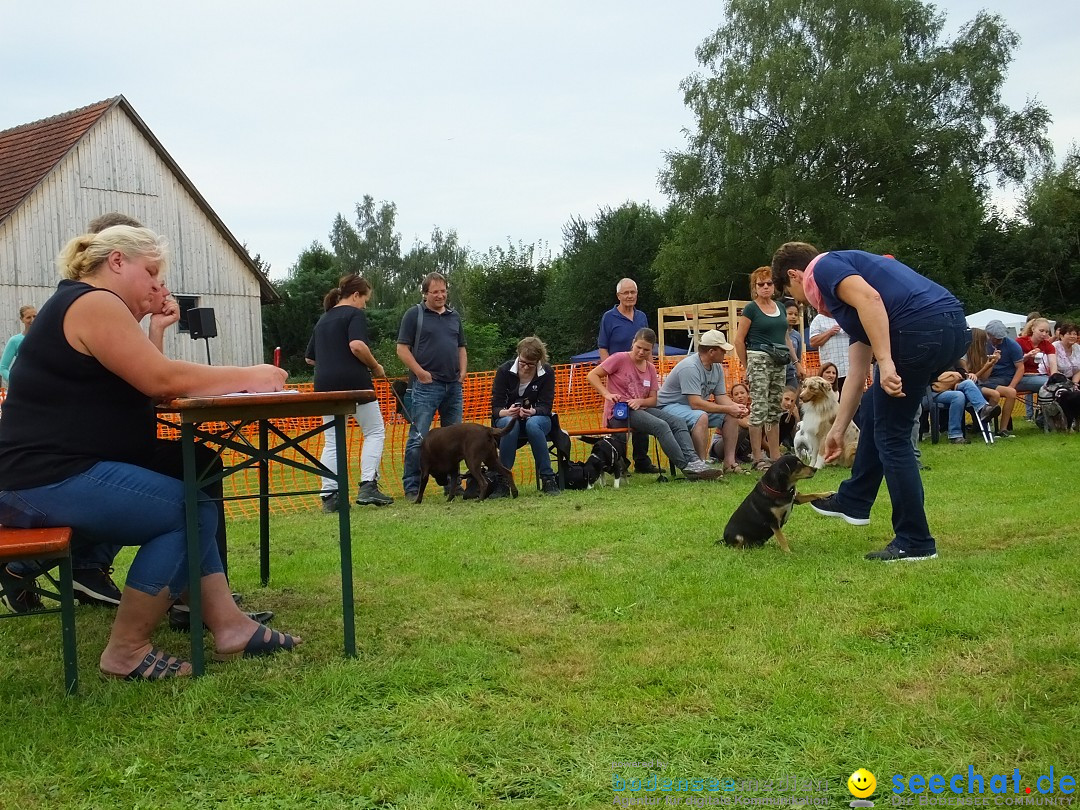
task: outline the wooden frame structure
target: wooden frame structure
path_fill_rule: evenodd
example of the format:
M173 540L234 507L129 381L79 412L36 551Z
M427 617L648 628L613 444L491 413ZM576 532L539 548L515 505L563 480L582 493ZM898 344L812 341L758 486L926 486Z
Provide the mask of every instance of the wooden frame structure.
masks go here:
M694 351L701 333L717 328L723 332L731 343L737 323L737 319L749 301L734 300L701 303L679 306L662 307L657 310L657 330L660 347L659 366L663 369L665 354L664 349L668 341L666 336L670 332L689 333L691 338L690 352Z

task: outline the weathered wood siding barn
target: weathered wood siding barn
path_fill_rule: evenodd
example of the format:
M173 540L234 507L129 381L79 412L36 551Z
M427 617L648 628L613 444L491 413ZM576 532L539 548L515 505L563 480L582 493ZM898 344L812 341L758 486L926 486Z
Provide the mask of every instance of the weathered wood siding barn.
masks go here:
M196 306L214 308L219 336L209 342L214 365L245 365L263 361L260 305L277 299L276 293L243 248L122 95L100 103L0 132L0 342L18 330L18 308L25 303L41 307L60 279L55 259L68 239L85 231L88 221L112 210L129 215L166 237L171 247L165 282L176 296L197 296ZM206 363L205 343L173 328L166 334L165 351L170 357Z

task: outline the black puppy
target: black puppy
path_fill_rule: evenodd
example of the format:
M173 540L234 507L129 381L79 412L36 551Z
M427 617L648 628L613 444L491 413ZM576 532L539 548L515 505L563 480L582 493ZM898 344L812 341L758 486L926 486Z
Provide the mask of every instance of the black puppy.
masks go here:
M728 545L740 548L762 546L770 536L775 536L783 551L790 553L791 549L782 531L794 505L829 496L834 493L796 494L796 480L813 477L817 469L803 463L794 455L788 454L775 461L732 515L725 528L722 541Z
M583 466L584 479L590 490L595 482L603 487L605 474L613 476L615 489L619 488L626 469L626 441L624 435L602 437L580 436L579 440L592 445L593 449Z

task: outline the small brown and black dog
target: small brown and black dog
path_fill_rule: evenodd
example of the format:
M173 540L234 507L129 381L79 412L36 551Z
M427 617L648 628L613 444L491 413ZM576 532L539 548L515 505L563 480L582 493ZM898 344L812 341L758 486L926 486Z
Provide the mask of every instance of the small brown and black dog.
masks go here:
M481 501L487 497L489 490L489 483L483 468L500 473L508 483L512 496L516 498L518 493L511 470L503 466L499 459L499 439L514 425L511 421L503 429L493 429L484 425L472 423L462 423L436 428L430 431L421 446L420 483L415 504L421 504L430 475L442 486L452 483L447 501L452 501L457 493L458 471L461 460L465 462L477 488Z
M730 546L745 548L761 546L774 535L783 551L791 553L790 547L781 529L787 521L794 505L829 496L834 493L800 494L796 492L796 480L813 477L817 469L803 463L796 455L788 454L773 462L770 467L732 515L725 528L722 541Z

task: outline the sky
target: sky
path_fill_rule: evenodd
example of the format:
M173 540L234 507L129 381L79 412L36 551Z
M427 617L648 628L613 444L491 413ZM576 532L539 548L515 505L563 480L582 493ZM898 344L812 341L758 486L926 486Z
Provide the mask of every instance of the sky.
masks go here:
M282 278L312 241L326 244L336 214L350 218L364 194L396 204L403 249L428 238L435 227L456 231L460 242L480 254L496 245L541 243L558 254L565 222L631 201L666 206L657 178L667 152L682 149L693 119L684 105L680 82L698 69L694 48L724 21L724 3L699 0L549 0L545 2L397 0L393 2L242 0L187 0L183 3L0 0L1 130L123 94L238 239L271 264L271 277ZM1015 108L1036 97L1054 118L1049 131L1059 158L1080 138L1080 41L1072 7L1059 0L954 0L938 4L950 36L982 8L1001 15L1021 38L1005 89L1005 101Z

